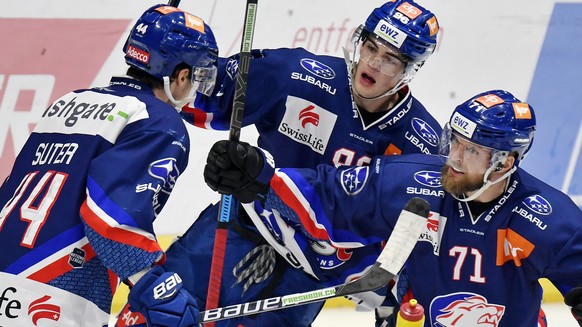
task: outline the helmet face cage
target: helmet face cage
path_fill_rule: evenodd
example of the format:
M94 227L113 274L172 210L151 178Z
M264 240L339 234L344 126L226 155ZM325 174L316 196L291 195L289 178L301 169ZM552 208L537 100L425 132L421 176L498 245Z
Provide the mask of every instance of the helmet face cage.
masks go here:
M124 46L125 58L127 64L143 71L161 80L166 76L171 76L177 65L184 63L192 69L192 82L195 90L206 93L213 88L216 74L216 62L218 55L218 48L212 30L199 18L174 7L162 5L157 5L148 9L138 20L134 26Z
M447 157L450 150L450 143L454 133L478 145L492 149L491 161L492 165L505 162L505 158L511 153L517 153L516 165L524 158L531 146L536 127L535 115L532 107L516 98L508 92L500 90L494 90L479 94L462 104L456 107L449 121L444 128L439 152Z
M369 16L364 25L361 25L354 33L352 37L352 44L354 51L353 62L357 62L356 51L369 34L373 34L384 40L393 47L405 57L409 59L406 66L405 73L401 82L402 86L409 83L426 60L434 51L436 47L438 28L438 22L434 14L412 1L396 0L387 3L375 9Z

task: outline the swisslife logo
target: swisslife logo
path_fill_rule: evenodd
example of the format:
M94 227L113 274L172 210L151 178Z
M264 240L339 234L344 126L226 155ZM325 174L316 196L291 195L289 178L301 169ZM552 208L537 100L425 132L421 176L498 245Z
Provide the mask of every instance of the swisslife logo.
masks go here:
M125 32L131 21L127 19L46 19L0 18L0 37L3 41L0 65L0 181L4 180L12 166L17 155L46 108L58 97L72 90L90 87L112 52L120 52L115 46L121 38L125 37ZM123 56L121 51L119 59Z
M324 154L326 148L328 144L334 126L337 119L336 115L304 99L292 96L288 96L286 103L286 110L283 118L279 126L278 131L294 141L308 146L317 153Z

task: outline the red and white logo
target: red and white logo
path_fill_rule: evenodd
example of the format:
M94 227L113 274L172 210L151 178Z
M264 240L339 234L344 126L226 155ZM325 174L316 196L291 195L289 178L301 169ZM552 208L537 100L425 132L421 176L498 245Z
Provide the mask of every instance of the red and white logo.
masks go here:
M286 103L284 116L279 126L278 131L296 142L306 145L316 152L322 154L324 153L329 141L334 126L338 116L323 108L318 106L312 102L302 98L292 96L288 96Z
M135 47L131 45L128 45L126 55L144 64L148 64L149 62L150 56L148 52L142 50Z
M445 327L466 326L481 326L494 327L498 326L504 314L505 310L505 306L488 303L485 297L475 294L466 293L462 298L454 301L444 308L440 309L441 314L435 317L436 325Z
M28 314L31 318L34 325L38 327L37 323L39 319L47 319L55 321L59 320L61 314L61 310L59 306L52 304L46 302L52 298L46 295L32 302L31 303L28 308Z
M299 119L303 128L308 124L313 124L311 125L318 126L319 124L319 116L315 110L315 107L312 105L310 105L299 112Z

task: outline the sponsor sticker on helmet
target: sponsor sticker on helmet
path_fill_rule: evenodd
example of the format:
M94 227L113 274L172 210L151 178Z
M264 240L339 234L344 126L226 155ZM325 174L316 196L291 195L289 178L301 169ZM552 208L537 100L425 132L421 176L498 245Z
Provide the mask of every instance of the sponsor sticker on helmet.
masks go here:
M495 105L501 104L505 101L498 96L494 94L486 94L474 100L487 108L489 108Z
M433 36L438 33L439 29L438 21L437 20L435 16L434 16L427 20L427 24L429 28L430 37L431 36Z
M128 45L127 50L127 56L128 56L144 64L148 64L149 62L150 56L148 52L142 50L137 48L132 45Z
M205 33L204 24L203 20L191 14L184 12L185 18L185 25L190 28L198 31L202 33Z
M528 104L526 103L512 103L516 119L530 119L532 118L530 109Z
M400 49L407 37L407 34L402 31L393 25L381 19L376 26L373 33L379 36L397 48Z
M170 6L161 6L155 9L155 10L165 15L166 14L173 13L171 12L181 11L180 9Z
M450 121L450 124L453 130L470 139L472 137L477 125L473 122L457 112L456 111Z
M405 15L411 19L414 19L419 16L422 12L422 10L407 2L405 2L398 6L396 10L400 12Z

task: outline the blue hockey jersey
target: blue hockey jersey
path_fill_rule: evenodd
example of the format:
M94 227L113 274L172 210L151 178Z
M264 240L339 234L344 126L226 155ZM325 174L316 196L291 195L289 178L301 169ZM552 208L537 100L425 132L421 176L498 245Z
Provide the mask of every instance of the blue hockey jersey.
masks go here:
M2 243L0 250L0 270L3 278L9 275L22 280L16 292L21 295L27 292L36 296L23 299L21 317L31 315L30 305L48 291L53 304L59 307L59 325L83 325L86 308L92 305L104 315L107 324L112 296L120 279L125 279L158 261L163 253L155 238L152 223L166 202L179 174L186 168L189 154L189 140L187 131L176 109L157 98L149 87L129 78L112 78L109 87L80 90L69 93L58 99L46 109L36 127L16 159L11 173L0 189L0 236ZM28 326L25 322L10 323L9 316L0 316L0 325ZM81 316L67 320L67 315L72 315L65 307ZM73 309L74 303L84 300L89 302ZM100 318L95 318L88 326L96 326Z
M381 154L420 153L436 153L441 127L422 105L412 96L408 86L401 91L401 100L393 109L366 125L352 97L348 68L344 59L330 56L315 55L303 49L276 49L272 50L254 50L250 65L244 111L242 119L243 126L254 124L259 132L258 145L271 153L281 167L314 167L321 163L337 165L367 165L373 156ZM184 107L182 113L184 119L198 127L217 130L228 130L231 116L238 64L237 56L229 58L221 58L218 63L217 87L211 97L197 96L193 106Z
M400 102L392 109L365 123L362 113L353 100L347 63L342 58L312 54L304 49L253 50L250 65L244 111L242 119L243 126L254 124L259 134L258 145L270 152L280 167L304 167L313 168L322 163L336 166L347 165L368 165L373 157L380 154L394 155L404 153L437 153L441 127L413 95L407 86L400 91ZM295 226L289 226L273 217L262 216L251 206L244 207L254 224L251 228L262 235L293 267L299 268L329 284L339 284L358 277L373 264L381 248L381 242L355 250L338 249L325 242L308 241L294 231ZM183 108L182 118L198 127L216 130L228 130L230 121L238 67L238 54L230 58L221 58L218 63L217 87L211 97L200 96L190 105ZM374 299L370 306L376 305L380 299Z
M510 177L505 193L493 202L489 208L479 215L473 215L466 203L457 200L443 190L440 181L440 171L444 163L439 156L415 155L375 158L371 166L334 168L323 164L316 169L279 169L271 181L271 189L264 209L292 224L300 224L309 238L328 241L340 248L378 243L389 235L401 210L410 198L420 195L430 203L431 213L427 221L427 225L408 261L406 272L412 294L425 308L426 319L425 326L478 326L483 325L503 327L524 326L536 327L542 294L538 279L547 278L564 293L572 287L582 283L582 213L569 197L530 175L520 168Z

